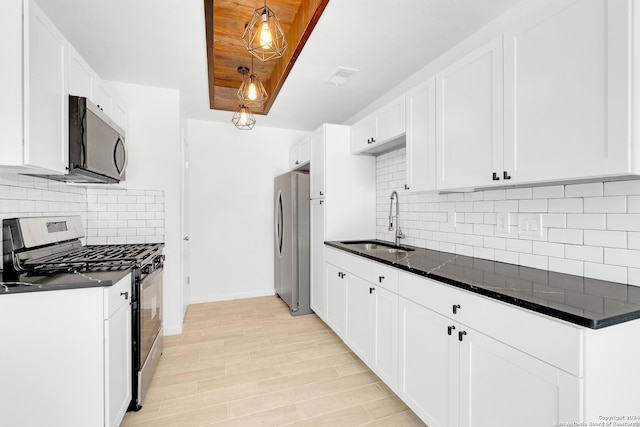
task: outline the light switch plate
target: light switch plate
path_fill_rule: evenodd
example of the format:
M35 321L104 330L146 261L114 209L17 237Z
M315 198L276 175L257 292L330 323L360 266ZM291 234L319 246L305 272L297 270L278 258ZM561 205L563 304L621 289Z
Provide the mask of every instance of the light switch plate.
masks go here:
M447 217L447 223L449 227L456 227L456 212L448 212Z
M496 230L498 233L509 234L510 232L510 213L504 212L498 212L496 215Z
M527 236L542 237L542 227L541 214L518 214L518 234L523 236Z

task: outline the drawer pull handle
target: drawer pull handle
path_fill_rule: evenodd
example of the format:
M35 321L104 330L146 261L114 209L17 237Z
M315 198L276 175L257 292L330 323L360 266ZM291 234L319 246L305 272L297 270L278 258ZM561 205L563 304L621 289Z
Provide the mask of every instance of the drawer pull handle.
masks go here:
M461 307L459 304L455 304L452 306L453 314L457 314L458 309L462 308Z
M452 331L456 329L455 326L449 326L447 327L448 331L448 335L452 335Z
M499 178L496 172L493 172L492 176L492 180L497 181L498 181L500 180L500 176Z
M128 300L129 294L129 292L121 292L120 295L123 296L124 294L125 300Z
M383 283L381 282L386 278L383 276L379 276L379 283Z
M459 341L461 342L463 341L463 337L468 334L465 332L467 331L459 331L458 334Z
M370 287L369 292L371 295L375 289L376 288Z

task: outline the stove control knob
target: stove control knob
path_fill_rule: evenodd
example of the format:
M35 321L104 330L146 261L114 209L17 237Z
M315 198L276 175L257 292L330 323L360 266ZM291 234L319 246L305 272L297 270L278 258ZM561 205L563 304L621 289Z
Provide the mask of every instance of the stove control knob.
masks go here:
M152 264L142 267L141 272L141 273L146 275L151 274L154 270L154 268Z

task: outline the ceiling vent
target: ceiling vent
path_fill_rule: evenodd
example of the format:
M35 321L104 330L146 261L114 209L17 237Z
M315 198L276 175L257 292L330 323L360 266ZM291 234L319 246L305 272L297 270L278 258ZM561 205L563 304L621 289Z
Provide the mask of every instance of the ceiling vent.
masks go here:
M358 72L359 70L351 68L343 67L337 67L331 75L326 82L330 84L337 86L344 86L354 73Z

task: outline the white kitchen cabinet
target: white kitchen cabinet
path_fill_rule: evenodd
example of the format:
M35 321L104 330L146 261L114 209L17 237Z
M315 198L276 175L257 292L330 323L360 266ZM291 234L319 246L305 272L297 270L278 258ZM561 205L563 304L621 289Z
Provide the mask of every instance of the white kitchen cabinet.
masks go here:
M459 376L458 345L454 335L458 331L451 329L451 337L448 333L448 327L455 327L449 319L405 298L399 298L399 342L397 395L430 427L458 426L458 390L457 381Z
M582 386L581 379L512 347L460 324L457 334L463 333L463 337L452 337L451 341L459 343L459 385L459 426L485 426L508 427L513 425L534 427L554 424L561 420L580 420L582 416L580 397Z
M327 288L325 276L324 258L324 253L325 247L324 243L325 239L325 199L312 199L310 202L310 225L311 229L310 236L311 283L310 296L310 307L321 319L327 323Z
M405 189L409 192L421 192L423 191L436 190L436 81L434 76L406 93L406 180Z
M502 38L500 37L483 46L450 65L436 74L436 118L437 186L438 190L470 188L502 182L503 166L503 65Z
M311 155L311 137L309 137L304 139L295 145L290 149L289 156L289 166L290 170L308 169Z
M405 119L405 95L403 94L388 103L373 113L362 119L351 127L351 152L354 154L378 154L382 152L390 150L404 143L403 137L405 133L406 126Z
M131 312L129 304L132 278L128 275L111 287L103 287L37 292L3 295L0 299L0 322L4 325L19 325L19 327L0 327L0 339L2 343L3 361L0 365L0 378L5 386L0 388L0 406L2 414L2 424L28 427L53 426L116 426L120 424L131 398Z
M104 341L105 415L105 426L118 427L121 422L132 398L132 351L131 347L132 339L132 317L130 301L131 289L131 280L129 275L106 290L106 299L104 327Z
M346 272L339 267L329 263L325 263L325 274L327 297L326 322L341 339L345 340L346 320L346 303L347 277Z
M374 372L395 392L397 390L398 332L398 295L378 285L373 287L373 291L371 295L373 299L372 316L372 332L371 355L369 365Z
M327 292L325 272L324 247L325 240L337 240L370 238L375 235L376 220L375 215L376 189L375 158L368 156L352 156L349 151L349 126L325 124L310 136L311 152L310 164L311 208L310 240L311 250L311 307L326 323L330 307L329 299L326 300L327 306L323 308L323 299Z
M0 31L4 63L0 76L0 86L2 94L0 98L0 119L2 123L0 136L2 156L0 166L3 171L55 174L63 174L68 163L68 89L67 84L69 43L42 11L33 0L7 0L0 5Z
M365 364L370 365L371 348L372 340L372 310L373 306L371 297L374 287L367 281L347 271L348 279L346 285L346 328L345 341L354 352Z
M95 72L73 46L70 46L69 57L69 75L68 79L69 85L69 94L72 95L85 97L89 99L93 99L93 89L95 84L96 74Z
M583 385L582 374L582 334L580 328L540 316L415 275L401 273L399 281L400 305L400 331L399 394L427 424L435 426L512 425L535 426L553 424L557 419L583 421L582 404L580 400ZM426 341L424 345L414 343L420 339ZM418 366L419 359L425 366ZM549 347L549 342L558 343Z
M631 1L584 0L558 1L547 10L531 16L525 21L509 29L505 34L504 66L505 94L505 169L512 178L512 183L521 183L596 177L629 173L631 145L630 122L630 19Z
M85 97L98 106L117 124L126 132L128 124L128 112L126 107L118 97L114 96L111 89L97 74L78 52L70 45L69 66L69 94L77 96L81 96Z

